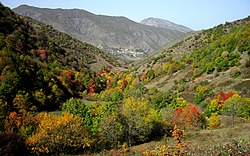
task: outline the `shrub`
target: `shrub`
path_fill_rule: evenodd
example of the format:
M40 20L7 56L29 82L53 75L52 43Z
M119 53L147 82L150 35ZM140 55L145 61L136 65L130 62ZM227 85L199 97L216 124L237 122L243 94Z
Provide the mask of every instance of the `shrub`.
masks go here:
M173 120L173 124L178 124L180 126L187 128L194 128L201 127L204 121L204 119L200 111L195 105L187 104L186 107L182 108L179 107L175 112L174 115Z
M238 105L237 116L242 117L248 119L250 116L250 98L242 98L239 103Z
M81 118L78 117L71 114L65 113L64 114L59 116L46 113L40 113L37 115L41 118L40 119L38 127L37 132L28 138L27 137L26 143L30 151L37 154L50 154L69 153L73 153L77 151L82 151L91 144L91 140L89 138L88 133L84 127Z
M164 156L162 155L171 156L181 156L189 154L187 144L186 146L187 142L182 142L184 135L184 130L182 130L176 125L175 125L172 131L171 131L175 141L176 141L176 145L175 146L165 145L158 146L153 150L149 151L149 150L146 151L141 153L141 155L146 156Z
M218 127L220 123L219 121L219 117L215 114L212 114L209 119L208 126L209 129L213 129Z
M119 118L118 114L110 114L103 118L100 124L99 125L99 141L102 145L102 147L109 148L116 148L123 140L124 135L123 134L123 130L124 128L119 119Z
M208 87L206 86L199 85L196 89L195 102L198 104L202 102L204 100L210 95L210 91Z
M65 102L62 107L62 111L63 111L76 115L80 117L84 117L87 110L87 109L84 103L79 100L72 98L71 98Z
M149 135L150 135L155 125L155 123L159 122L160 116L160 114L147 103L149 102L142 99L135 99L131 97L126 99L122 105L120 110L122 117L125 133L127 137L127 140L126 140L129 145L140 142L143 142L147 140Z
M230 75L234 78L238 78L241 74L241 71L239 70L235 70L237 71L233 71L235 72Z
M167 105L173 109L181 108L185 108L187 103L185 99L181 97L176 97L178 98L174 98L171 103L172 104Z

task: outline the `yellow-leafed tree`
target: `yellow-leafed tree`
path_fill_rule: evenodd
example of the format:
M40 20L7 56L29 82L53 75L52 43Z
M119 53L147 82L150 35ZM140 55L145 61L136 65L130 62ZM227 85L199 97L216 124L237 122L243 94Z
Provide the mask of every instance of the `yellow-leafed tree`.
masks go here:
M36 153L37 154L50 154L67 153L71 153L74 149L74 151L77 149L81 151L84 150L85 147L90 146L91 141L90 141L87 130L83 127L83 123L81 118L68 113L64 113L63 115L54 115L46 113L39 113L37 116L39 123L37 130L37 132L28 138L27 137L26 143L32 152Z

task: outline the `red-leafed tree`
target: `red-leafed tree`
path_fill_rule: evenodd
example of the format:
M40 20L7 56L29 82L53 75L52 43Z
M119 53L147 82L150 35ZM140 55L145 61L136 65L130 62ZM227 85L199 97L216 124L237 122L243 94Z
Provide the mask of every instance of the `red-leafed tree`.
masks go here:
M187 104L185 108L177 108L174 114L173 120L173 124L175 124L188 128L193 128L201 126L202 122L202 116L201 112L196 106L191 104Z
M225 92L220 92L216 95L215 99L217 99L219 103L226 103L224 102L235 94L234 92L230 92L224 93Z
M90 94L91 94L95 93L96 85L94 80L92 79L90 79L88 83L88 90Z

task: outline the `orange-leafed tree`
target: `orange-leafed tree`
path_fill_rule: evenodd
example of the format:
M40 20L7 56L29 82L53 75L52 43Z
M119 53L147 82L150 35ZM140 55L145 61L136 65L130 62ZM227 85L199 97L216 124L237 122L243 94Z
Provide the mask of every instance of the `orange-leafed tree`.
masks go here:
M92 79L91 78L88 82L88 90L90 94L94 94L95 93L96 85L94 80Z
M203 117L200 110L197 107L197 106L191 104L187 104L184 108L177 108L174 114L173 120L173 124L177 124L186 128L195 128L201 126L203 121Z

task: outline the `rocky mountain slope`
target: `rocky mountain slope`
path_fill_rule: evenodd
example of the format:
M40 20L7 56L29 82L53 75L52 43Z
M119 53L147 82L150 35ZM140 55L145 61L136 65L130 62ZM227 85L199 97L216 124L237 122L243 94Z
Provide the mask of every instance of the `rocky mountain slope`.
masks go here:
M66 33L73 37L85 42L90 43L94 45L108 53L116 57L126 61L135 60L139 59L148 54L152 53L160 47L177 39L183 37L184 32L177 30L148 26L134 22L124 17L116 17L97 15L91 13L83 10L75 9L52 9L38 8L26 5L22 5L12 10L21 15L28 16L35 19L47 24L51 25L58 30Z
M140 23L146 25L157 27L167 28L168 29L175 30L185 33L192 31L193 31L193 30L185 26L176 24L167 20L163 19L155 18L150 17L152 18L148 18L141 21Z

